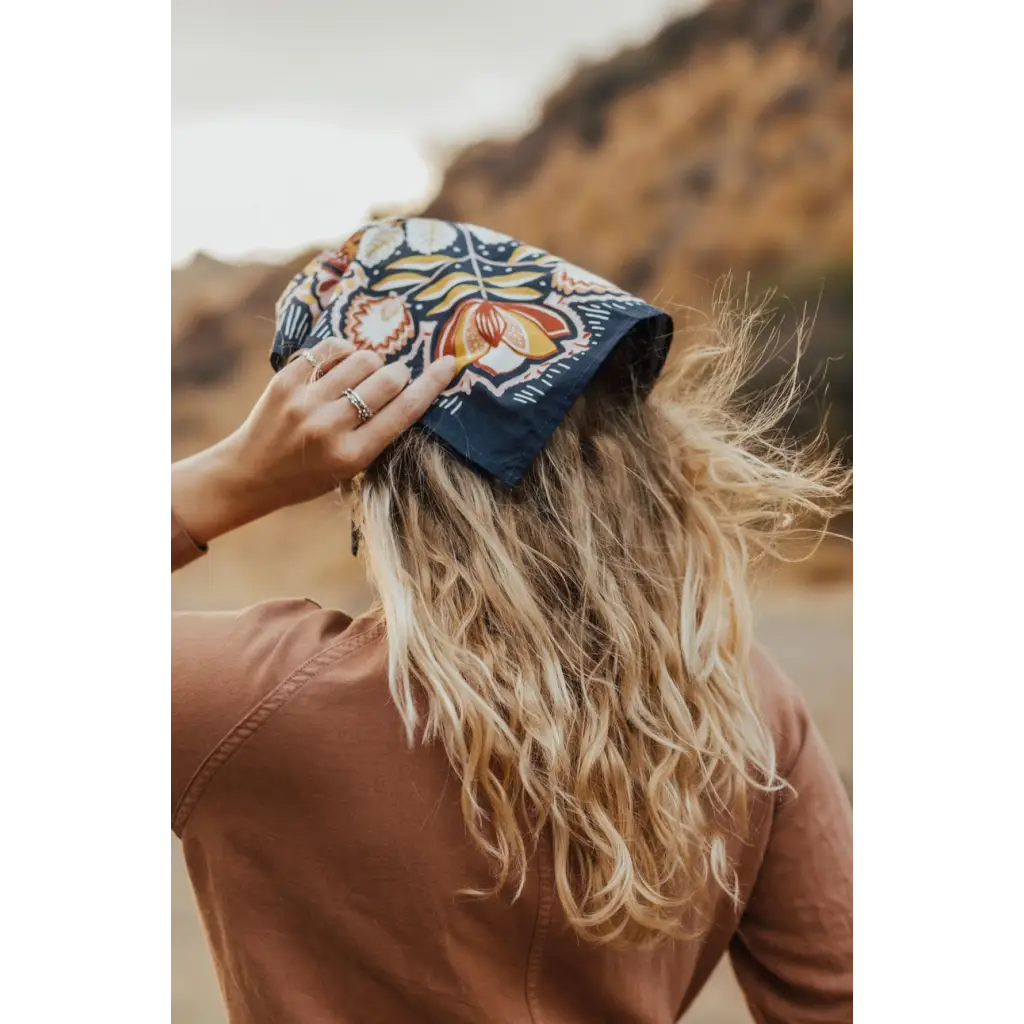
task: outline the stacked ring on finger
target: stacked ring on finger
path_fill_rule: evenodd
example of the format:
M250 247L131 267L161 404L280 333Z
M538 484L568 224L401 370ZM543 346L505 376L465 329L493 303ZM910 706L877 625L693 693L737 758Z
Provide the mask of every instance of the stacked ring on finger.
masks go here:
M356 410L360 423L363 424L369 421L373 417L374 413L355 390L347 387L342 393L348 400Z
M344 359L327 372L315 388L330 400L338 400L345 410L346 418L357 426L365 425L371 418L378 414L395 398L400 394L409 381L411 374L406 366L396 363L386 365L379 354L361 348Z

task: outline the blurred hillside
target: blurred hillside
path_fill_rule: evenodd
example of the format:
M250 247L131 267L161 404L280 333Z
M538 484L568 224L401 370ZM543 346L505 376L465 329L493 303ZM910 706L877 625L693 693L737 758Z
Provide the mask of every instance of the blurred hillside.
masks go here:
M775 306L793 328L806 308L816 318L804 367L817 385L798 425L813 430L823 419L836 441L852 434L852 0L716 0L698 14L669 23L648 43L596 64L578 67L543 105L534 128L519 138L478 142L453 156L427 215L476 222L549 249L674 310L678 327L709 306L711 292L722 274L756 294L776 288ZM186 455L224 436L241 422L268 381L274 302L289 279L313 256L312 251L280 266L222 263L202 255L172 274L172 458ZM177 608L235 607L296 594L358 615L371 597L359 562L349 554L347 512L333 496L290 508L217 540L216 550L172 577L172 601ZM827 544L811 562L778 572L756 603L756 633L799 684L850 792L852 788L850 545ZM179 857L174 874L174 1013L179 1024L219 1024L225 1019ZM721 965L686 1018L688 1024L738 1024L751 1019L727 965ZM782 375L784 353L766 367L758 384Z
M850 0L718 0L697 14L668 23L650 42L600 63L579 67L544 104L534 128L518 139L480 141L454 156L426 215L482 223L563 255L675 311L680 327L687 321L683 307L707 308L712 287L727 272L736 288L777 289L776 304L792 327L805 310L816 318L805 368L819 385L802 424L813 427L829 407L828 427L837 440L852 433L852 8ZM202 255L172 275L172 445L176 456L217 438L240 421L266 381L274 301L288 279L312 256L309 252L282 266L226 265ZM765 377L782 372L778 362L766 368Z

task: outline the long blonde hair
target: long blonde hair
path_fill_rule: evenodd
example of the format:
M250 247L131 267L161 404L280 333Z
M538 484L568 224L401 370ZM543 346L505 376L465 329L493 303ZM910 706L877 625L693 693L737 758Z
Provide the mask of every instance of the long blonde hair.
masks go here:
M750 793L780 787L772 740L758 707L749 669L752 626L749 575L760 559L777 553L783 536L814 521L822 530L845 477L824 442L798 446L785 439L781 426L800 394L796 367L768 398L752 408L739 397L758 349L758 320L727 310L674 355L646 401L629 384L628 366L613 356L515 489L477 474L423 432L408 432L363 476L359 497L369 570L388 627L390 689L411 741L441 742L461 782L461 805L468 832L494 863L496 890L511 880L521 888L531 850L544 829L550 830L557 893L570 925L584 938L624 945L683 935L688 910L701 907L716 885L735 898L733 871L726 854L727 833L744 831Z

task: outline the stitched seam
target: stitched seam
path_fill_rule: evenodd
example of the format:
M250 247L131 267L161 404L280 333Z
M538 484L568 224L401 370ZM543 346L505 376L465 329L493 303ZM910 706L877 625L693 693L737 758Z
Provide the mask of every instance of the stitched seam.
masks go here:
M310 679L325 667L362 648L383 634L383 626L378 624L358 636L343 640L317 653L297 668L272 690L224 737L204 760L194 774L179 801L172 818L172 830L179 836L201 795L220 769L240 747L254 735L264 723Z
M549 853L546 832L540 843L538 862L539 882L539 894L537 914L526 968L525 989L527 1007L532 1024L541 1024L541 1019L538 995L543 950L549 927L551 905L553 892L548 853Z

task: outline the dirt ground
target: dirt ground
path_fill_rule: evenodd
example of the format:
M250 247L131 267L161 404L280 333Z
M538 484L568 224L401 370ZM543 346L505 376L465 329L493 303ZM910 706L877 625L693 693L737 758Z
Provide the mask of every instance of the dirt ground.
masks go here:
M812 713L852 793L852 595L847 548L827 550L806 570L784 573L758 601L758 636L804 691ZM227 537L219 558L214 553L175 576L172 593L175 607L228 607L270 597L301 593L327 603L333 591L335 602L357 613L363 607L366 592L348 571L341 576L348 582L338 586L337 568L326 574L306 569L285 575L267 564L256 577L243 578L231 570L238 567L242 546L232 548ZM175 1024L223 1024L225 1019L201 928L196 914L177 839L172 838L172 1019ZM749 1024L751 1019L727 964L722 964L684 1020L685 1024ZM282 529L280 523L266 526L265 540ZM245 547L253 551L251 535Z

